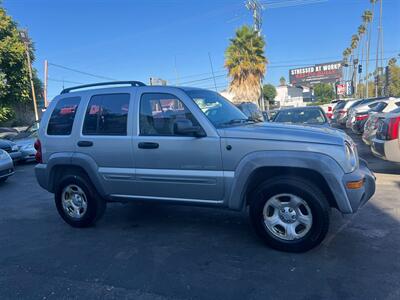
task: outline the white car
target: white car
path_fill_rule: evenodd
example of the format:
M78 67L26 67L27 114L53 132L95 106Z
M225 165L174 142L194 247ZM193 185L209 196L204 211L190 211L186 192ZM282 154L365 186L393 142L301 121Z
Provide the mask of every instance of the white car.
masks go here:
M400 133L399 135L400 127L400 113L395 114L387 114L386 118L379 120L378 127L375 138L373 138L371 147L373 154L384 159L395 162L400 162Z
M7 178L14 174L14 166L13 161L7 152L1 149L0 150L0 183L1 183L7 180Z
M400 103L396 105L400 100L400 99L391 97L389 98L377 98L365 99L361 101L361 102L357 104L352 106L348 111L348 117L346 121L346 127L351 128L356 119L356 116L359 115L359 117L363 116L366 120L368 116L368 111L374 109L380 105L380 111L389 106L386 110L386 113L400 106Z
M346 123L348 110L355 102L361 100L359 99L353 99L351 100L346 100L342 102L340 102L334 107L333 112L332 121L333 121L339 125L345 125Z

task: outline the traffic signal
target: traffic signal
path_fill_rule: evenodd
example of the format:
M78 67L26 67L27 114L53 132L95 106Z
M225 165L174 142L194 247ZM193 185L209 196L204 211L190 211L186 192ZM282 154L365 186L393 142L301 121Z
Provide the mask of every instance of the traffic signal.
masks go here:
M358 73L361 74L362 72L362 66L360 63L358 66Z

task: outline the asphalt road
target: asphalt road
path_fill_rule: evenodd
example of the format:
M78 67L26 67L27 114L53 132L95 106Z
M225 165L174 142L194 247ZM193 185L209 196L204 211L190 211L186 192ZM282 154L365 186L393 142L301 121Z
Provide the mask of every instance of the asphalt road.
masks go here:
M246 214L213 209L155 204L113 204L108 206L105 216L94 228L74 229L65 224L57 214L52 196L37 185L33 172L33 165L18 165L16 175L0 186L0 299L7 299L127 298L138 299L292 299L400 299L400 165L381 161L372 157L368 149L360 144L360 153L377 173L377 191L373 199L354 216L343 216L333 210L330 231L323 244L311 251L301 254L291 254L279 252L266 247L254 234Z

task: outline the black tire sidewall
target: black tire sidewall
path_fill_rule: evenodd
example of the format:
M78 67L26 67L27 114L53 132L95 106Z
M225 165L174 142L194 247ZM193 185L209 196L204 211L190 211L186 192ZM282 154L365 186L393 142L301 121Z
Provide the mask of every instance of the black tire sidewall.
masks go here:
M257 233L269 246L282 251L293 252L303 252L309 250L321 243L327 233L329 226L329 211L330 209L325 196L320 192L318 188L311 183L299 178L294 178L282 177L267 181L259 186L253 195L250 205L250 217ZM263 209L266 201L276 194L290 193L300 197L307 202L312 214L313 220L312 226L309 232L303 237L299 239L291 241L280 239L271 233L264 223L263 214Z
M65 222L74 227L87 227L93 225L98 218L98 214L102 209L100 201L104 201L97 196L93 188L88 181L88 180L83 177L79 176L74 176L70 175L72 176L67 176L61 179L57 186L55 194L55 202L58 212ZM72 184L79 186L84 192L86 196L87 202L87 210L83 217L78 220L70 217L64 210L62 204L62 194L63 190L66 186Z

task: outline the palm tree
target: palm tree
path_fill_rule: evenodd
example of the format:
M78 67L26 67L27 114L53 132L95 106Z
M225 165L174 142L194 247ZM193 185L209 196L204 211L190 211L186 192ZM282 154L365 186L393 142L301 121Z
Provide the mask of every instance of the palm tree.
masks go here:
M226 50L225 55L225 66L228 71L228 76L232 78L229 87L229 92L233 93L234 95L233 101L251 101L257 103L261 95L261 85L266 69L267 60L264 54L265 41L256 31L248 26L243 26L237 30L234 38L230 39L230 44Z
M351 40L351 44L350 49L351 47L351 54L350 67L351 72L350 74L353 85L356 80L356 75L355 56L355 49L358 48L359 41L360 39L358 35L359 34L353 34ZM355 85L356 87L356 84Z
M361 24L358 28L358 34L360 39L359 43L359 47L358 51L357 58L359 58L360 46L361 48L361 56L359 64L362 65L363 65L364 53L364 47L363 40L366 30L366 26L363 24ZM362 79L362 77L360 73L359 79L359 83L361 83Z
M348 59L350 55L352 50L350 49L352 48L346 48L343 52L343 62L345 69L344 80L347 80L347 66L346 66L348 63Z
M363 15L362 17L363 21L367 28L366 50L366 72L367 76L366 85L366 98L368 98L368 83L368 71L370 52L370 45L372 26L373 16L373 12L369 10L366 10ZM374 8L374 5L377 0L369 0L372 4L372 8Z

